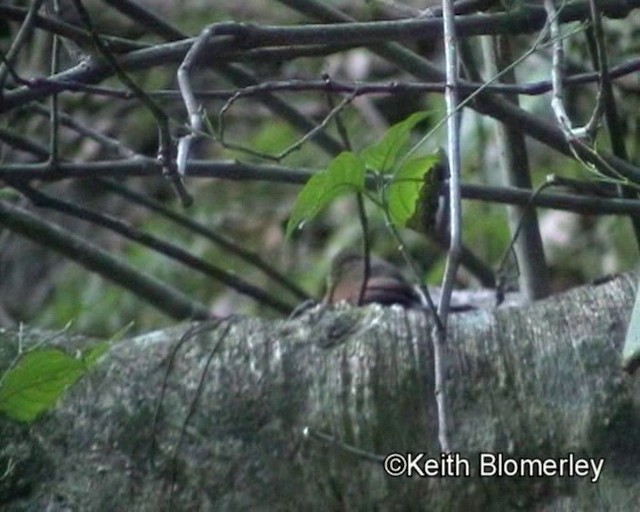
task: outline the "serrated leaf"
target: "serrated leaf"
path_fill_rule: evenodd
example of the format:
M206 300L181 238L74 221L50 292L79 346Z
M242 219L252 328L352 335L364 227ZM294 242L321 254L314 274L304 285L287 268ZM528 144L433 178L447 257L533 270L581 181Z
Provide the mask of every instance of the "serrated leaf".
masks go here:
M317 174L310 179L299 193L287 224L286 233L287 238L302 224L312 219L333 200L342 195L354 192L365 192L365 167L362 161L352 152L343 152L332 161L326 170Z
M366 148L361 152L361 156L367 168L381 173L385 173L391 171L400 153L405 149L408 142L411 130L421 121L428 117L429 113L422 111L413 114L404 120L394 125L388 129L381 141Z
M396 173L393 180L389 186L386 194L389 214L394 224L401 227L409 227L424 233L428 226L424 226L425 220L435 214L437 207L438 180L435 171L436 165L441 161L438 154L423 157L419 157L406 161Z

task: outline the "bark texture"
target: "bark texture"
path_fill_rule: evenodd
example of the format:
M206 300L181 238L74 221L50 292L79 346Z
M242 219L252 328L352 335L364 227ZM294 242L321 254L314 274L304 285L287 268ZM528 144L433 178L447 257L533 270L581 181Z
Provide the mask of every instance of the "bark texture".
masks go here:
M92 372L67 392L56 408L28 427L0 418L0 476L0 507L4 510L437 510L630 510L640 508L640 400L638 376L624 374L620 364L620 353L634 298L635 276L621 276L600 285L584 287L526 307L459 313L452 318L446 355L448 405L452 448L471 463L471 476L456 478L388 477L381 464L346 450L342 443L382 456L395 452L423 452L439 460L433 384L432 319L422 312L383 307L315 309L290 322L237 317L217 322L184 325L118 342ZM588 477L479 477L476 462L481 452L540 459L575 457L604 459L603 470L596 484ZM17 333L0 331L0 376L17 351ZM81 338L50 341L71 351L94 342ZM42 340L42 333L22 333L23 348ZM333 442L319 439L323 434L332 436Z

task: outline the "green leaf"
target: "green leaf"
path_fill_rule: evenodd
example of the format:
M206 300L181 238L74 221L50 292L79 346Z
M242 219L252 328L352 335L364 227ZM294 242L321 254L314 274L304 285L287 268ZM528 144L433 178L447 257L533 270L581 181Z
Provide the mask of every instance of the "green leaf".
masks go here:
M385 173L391 171L399 155L405 148L409 140L411 130L420 122L429 116L429 112L422 111L413 114L404 120L394 125L388 129L381 141L366 148L361 152L361 156L367 168L381 173Z
M85 365L86 370L94 366L101 356L105 354L109 348L111 344L111 340L107 340L99 343L86 353L83 358ZM128 329L131 324L124 329Z
M84 357L78 358L72 357L61 350L55 348L31 351L25 354L12 369L8 370L0 384L0 410L16 421L32 422L39 414L52 407L68 387L76 382L96 361L108 348L110 342L102 342L91 349Z
M330 163L327 169L313 176L306 184L298 195L286 228L286 238L290 237L294 230L306 222L312 219L333 200L342 195L352 192L365 192L365 167L362 161L352 152L343 152Z
M401 227L409 227L422 232L429 228L436 211L438 203L438 180L436 166L440 161L440 157L437 153L429 156L414 158L405 162L396 173L393 180L388 187L386 196L389 214L394 224Z

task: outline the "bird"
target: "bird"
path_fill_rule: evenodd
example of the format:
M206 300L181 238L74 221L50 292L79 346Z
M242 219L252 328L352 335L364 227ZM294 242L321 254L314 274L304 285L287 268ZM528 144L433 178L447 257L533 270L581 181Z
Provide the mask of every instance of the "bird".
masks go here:
M405 278L400 270L394 265L385 260L375 256L370 256L370 270L367 282L361 297L362 284L364 279L365 260L362 254L352 250L347 249L340 252L333 258L327 284L327 290L323 300L325 305L335 305L343 301L355 305L364 305L374 303L385 305L398 304L406 308L416 307L420 306L420 300L414 288Z

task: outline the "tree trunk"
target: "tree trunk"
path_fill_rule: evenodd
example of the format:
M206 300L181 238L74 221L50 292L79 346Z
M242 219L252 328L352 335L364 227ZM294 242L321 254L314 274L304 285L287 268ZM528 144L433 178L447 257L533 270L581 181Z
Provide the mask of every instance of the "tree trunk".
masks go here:
M7 510L465 510L637 510L640 505L640 428L638 378L621 370L620 353L634 298L635 278L626 275L597 286L586 286L523 308L472 311L452 316L446 355L448 420L454 456L441 456L437 443L430 314L383 307L315 309L292 321L235 318L217 322L183 325L116 343L92 372L69 390L56 408L28 427L0 419L0 476L0 506ZM412 477L390 477L376 458L396 453L413 455ZM0 332L0 375L15 356L17 333ZM518 475L488 476L496 466L496 454L502 454L504 472L519 467ZM71 351L91 342L77 338L51 342ZM22 334L23 348L42 340L42 333ZM451 476L457 469L462 475L445 478L421 476L425 471ZM523 476L543 469L546 475Z

